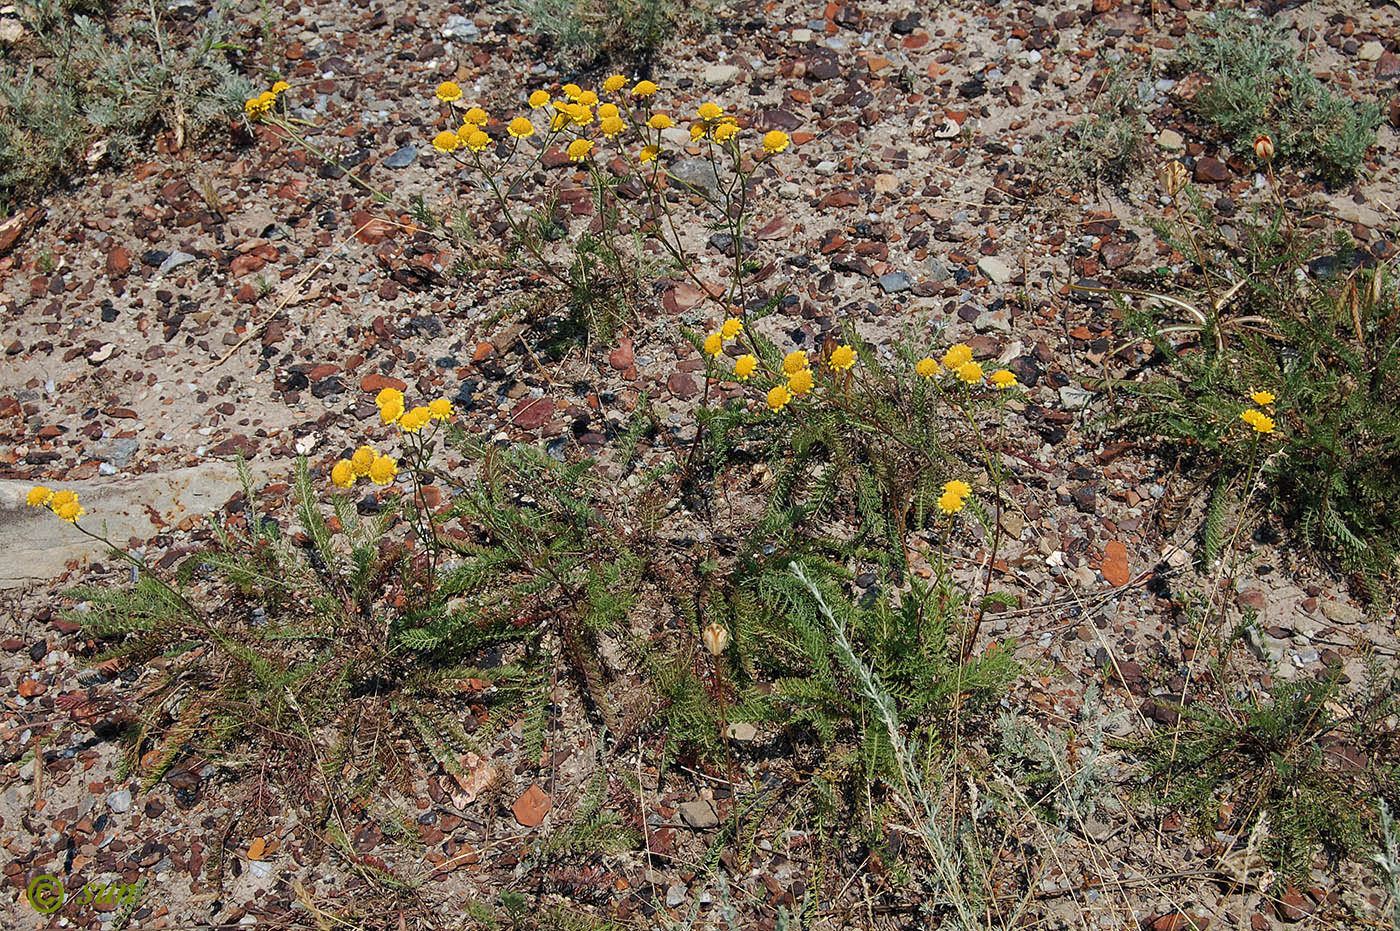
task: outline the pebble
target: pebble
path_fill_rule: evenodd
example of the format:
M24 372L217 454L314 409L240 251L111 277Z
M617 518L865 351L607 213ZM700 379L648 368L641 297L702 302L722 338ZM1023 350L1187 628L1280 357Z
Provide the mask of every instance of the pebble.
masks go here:
M410 144L400 148L385 159L383 163L386 168L400 169L412 165L417 159L419 154L417 148Z
M1169 152L1183 152L1185 149L1185 141L1183 136L1179 133L1170 129L1164 129L1157 136L1157 145L1161 148Z
M977 263L978 269L990 279L996 285L1005 285L1011 280L1012 272L1010 268L1000 260L991 256L983 256Z
M197 256L181 251L176 251L164 259L159 266L158 273L162 275L166 274L175 269L191 262L196 261Z
M133 802L132 792L128 789L124 788L113 792L108 796L107 801L108 806L113 812L120 813L125 813L131 809Z
M1094 396L1093 392L1076 385L1068 385L1058 389L1061 407L1065 410L1081 410L1088 406Z
M896 271L880 276L879 284L883 291L888 294L898 293L912 289L915 280L906 271Z
M718 184L713 167L708 159L696 157L688 157L673 162L667 169L669 175L676 180L693 188L701 189L713 195L718 189Z
M673 908L678 907L685 902L687 894L687 889L684 885L674 884L667 887L666 894L666 906Z
M1382 43L1376 40L1372 40L1367 42L1360 47L1357 54L1359 59L1365 61L1378 61L1384 50Z
M712 828L718 825L718 816L710 803L702 799L698 799L683 803L679 807L679 813L687 825L696 830L704 830Z
M733 65L717 64L706 68L702 75L702 79L705 84L712 87L724 86L734 83L739 77L742 69Z

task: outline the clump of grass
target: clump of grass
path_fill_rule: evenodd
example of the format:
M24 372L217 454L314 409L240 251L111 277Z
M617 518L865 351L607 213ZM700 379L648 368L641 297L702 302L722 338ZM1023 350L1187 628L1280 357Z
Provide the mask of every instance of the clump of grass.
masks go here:
M1358 855L1368 847L1379 799L1395 799L1400 786L1395 779L1395 732L1383 722L1395 706L1392 683L1374 696L1357 696L1350 709L1342 705L1338 680L1334 678L1276 685L1266 693L1223 702L1216 708L1202 702L1182 708L1178 726L1158 731L1136 746L1144 766L1148 791L1163 805L1189 813L1204 833L1222 830L1243 840L1251 837L1268 864L1291 881L1304 880L1320 852L1332 859Z
M106 0L34 0L19 5L20 17L30 35L26 43L0 65L0 211L19 200L37 197L66 178L102 166L117 166L132 158L156 131L170 130L178 147L236 113L251 86L235 70L228 56L234 31L219 6L200 19L189 39L165 27L154 12L136 11L123 18L113 18L114 5Z
M1162 232L1205 267L1207 295L1171 305L1189 310L1189 320L1164 319L1153 308L1154 294L1128 310L1128 325L1154 340L1166 374L1122 383L1145 402L1130 419L1169 438L1188 441L1187 461L1200 481L1215 488L1203 553L1206 563L1218 555L1222 539L1210 529L1225 526L1223 508L1243 482L1274 506L1301 541L1337 569L1357 573L1370 597L1384 604L1392 599L1386 580L1395 575L1400 547L1400 517L1388 505L1400 492L1400 305L1381 268L1366 269L1349 237L1298 233L1282 213L1269 220L1237 219L1235 240L1225 240L1208 208L1195 201L1175 227L1161 226Z
M1037 147L1041 162L1058 183L1073 190L1097 184L1121 185L1143 165L1150 145L1144 101L1139 89L1143 79L1142 70L1125 57L1105 61L1095 78L1096 88L1089 115L1068 127L1064 134L1041 142Z
M684 33L698 33L708 25L713 0L690 4L672 0L517 0L517 7L539 36L545 39L561 66L573 68L608 62L631 65L648 64L666 41Z
M1208 81L1190 103L1193 110L1215 128L1221 139L1236 152L1248 152L1258 134L1267 134L1276 144L1278 157L1302 168L1314 169L1329 184L1340 184L1356 176L1380 123L1380 107L1375 101L1355 102L1325 86L1283 40L1281 27L1270 20L1250 19L1235 13L1217 13L1203 20L1183 47L1178 62L1183 69L1204 74Z

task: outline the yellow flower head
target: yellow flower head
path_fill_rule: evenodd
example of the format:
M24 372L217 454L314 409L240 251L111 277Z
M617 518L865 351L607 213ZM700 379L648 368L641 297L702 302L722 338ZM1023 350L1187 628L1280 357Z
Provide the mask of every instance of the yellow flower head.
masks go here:
M385 388L379 392L376 398L376 403L379 409L383 423L387 424L398 420L404 411L404 400L402 392L393 388Z
M590 140L584 139L575 139L567 146L567 154L570 159L577 162L586 158L593 149L593 144Z
M784 358L782 366L784 374L790 376L803 369L808 367L808 359L806 351L796 350L787 354Z
M454 102L461 99L463 95L460 86L451 81L444 81L437 86L435 93L436 97L442 102L449 103Z
M45 505L52 499L54 492L50 489L44 486L37 486L28 492L26 499L26 504L31 507L40 507Z
M617 117L620 117L620 111L616 104L609 103L605 103L597 107L597 114L600 120Z
M259 119L270 111L277 97L267 91L245 102L245 113L254 120Z
M534 129L533 125L529 119L523 116L512 119L507 127L507 131L510 136L519 139L529 137L534 133Z
M769 408L774 411L780 411L791 401L791 395L788 389L780 384L767 391L766 402Z
M701 120L708 121L713 121L719 119L723 113L723 108L715 102L706 102L699 107L697 113Z
M945 354L942 361L944 367L956 371L962 364L972 361L972 350L965 344L955 344Z
M54 493L48 502L48 506L55 515L68 522L75 523L78 517L87 512L80 505L77 495L70 490L65 489Z
M1251 394L1251 398L1255 404L1262 406L1272 405L1276 399L1272 393L1266 390L1257 390Z
M739 132L739 126L735 123L724 122L714 127L711 134L712 138L718 143L722 144L727 142Z
M478 106L473 106L467 110L463 117L464 123L474 125L479 127L484 125L488 122L489 117L485 110Z
M539 109L549 104L552 96L546 90L537 90L529 95L528 102L529 106L533 109Z
M578 103L588 107L592 107L597 105L599 99L596 93L590 90L583 91L575 98Z
M1009 370L1002 369L992 374L991 381L994 387L1000 390L1004 390L1014 387L1017 382L1015 374Z
M582 91L578 84L568 83L562 86L561 90L570 100L577 101Z
M708 335L705 340L703 346L705 353L711 356L718 356L723 350L723 340L720 332L715 332Z
M778 130L772 130L764 135L762 141L762 145L764 152L770 155L776 154L782 152L788 147L790 140L788 136L785 132Z
M739 318L731 317L726 319L722 325L720 332L723 339L730 340L738 336L743 329L743 323Z
M852 346L843 344L834 349L828 359L829 367L837 371L846 371L855 365L856 357Z
M641 80L633 87L632 92L634 96L649 97L655 94L659 88L656 84L649 80Z
M378 454L373 448L367 445L363 445L355 451L350 460L353 474L357 477L363 477L367 476L372 465Z
M639 152L639 162L644 164L656 160L659 155L660 147L656 145L644 145Z
M279 95L290 89L290 84L284 80L279 80L272 85L271 90L272 93Z
M332 468L330 475L333 484L341 488L347 488L353 485L356 477L351 460L339 459Z
M578 126L587 126L593 121L594 117L593 111L587 106L580 104L575 104L568 112L571 123Z
M707 127L701 122L691 123L689 132L691 141L694 142L705 136L707 132Z
M790 376L787 386L794 396L801 396L811 391L814 385L812 370L808 368L803 368Z
M951 515L958 512L963 509L965 503L963 498L946 492L937 499L937 505L942 513Z
M950 480L944 484L944 493L953 495L959 498L964 498L970 494L972 490L968 484L960 480Z
M1240 417L1258 433L1267 434L1274 432L1276 421L1259 411L1251 409L1243 412Z
M736 360L735 367L735 375L737 379L742 381L750 378L756 369L758 360L753 354L746 354L741 356Z
M457 134L451 131L441 131L432 139L432 145L439 153L446 154L456 151L461 146L461 141Z
M419 405L406 413L399 419L399 426L405 433L416 433L431 420L431 413L428 407Z
M551 132L557 132L564 128L569 122L569 118L564 112L557 112L551 117L550 128Z
M604 90L609 93L614 93L623 88L626 84L627 79L622 74L613 74L604 80L602 85Z
M376 457L369 471L369 477L377 485L389 485L397 475L397 464L395 460L387 456L381 455Z
M445 421L451 419L455 413L451 401L446 398L439 398L429 402L428 409L433 420Z
M483 152L490 144L490 136L485 132L479 129L476 129L468 134L464 141L465 145L473 152Z
M970 385L980 382L983 376L983 371L981 365L974 361L970 361L964 363L957 368L956 373L958 378L965 383Z
M921 377L927 379L931 379L935 377L939 370L939 365L937 361L930 357L925 357L917 362L915 366L916 373Z
M626 127L625 123L619 116L609 116L603 118L600 122L600 130L605 137L612 138L623 132Z
M668 115L661 113L657 113L648 118L647 125L653 129L658 130L662 130L674 126L674 122Z

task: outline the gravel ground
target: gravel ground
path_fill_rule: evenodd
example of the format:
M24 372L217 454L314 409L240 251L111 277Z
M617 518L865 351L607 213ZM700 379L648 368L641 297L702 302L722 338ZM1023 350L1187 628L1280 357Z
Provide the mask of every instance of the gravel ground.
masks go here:
M313 844L274 774L187 758L149 792L117 773L115 741L147 681L139 667L114 675L85 664L93 645L58 615L59 590L81 580L125 581L128 571L18 499L33 482L75 488L112 533L161 563L211 541L207 518L238 491L229 459L245 455L259 475L283 483L299 453L325 471L376 423L373 393L386 386L454 400L468 430L495 439L544 444L555 456L599 455L644 392L681 436L701 395L703 362L677 330L716 322L698 288L663 278L622 338L549 353L550 317L508 313L538 304L542 285L514 268L450 275L455 254L265 130L233 129L184 152L157 154L121 173L97 174L45 199L33 226L0 259L4 365L0 377L0 563L10 623L0 644L1 845L5 848L5 926L46 927L23 896L35 874L60 875L70 890L94 880L148 881L129 927L314 925L300 897L332 912L380 894L367 866L422 880L413 905L378 913L362 925L468 927L462 903L515 888L641 926L659 926L718 896L700 867L732 800L721 780L683 770L642 774L649 850L598 857L522 880L518 867L541 836L563 822L605 755L562 684L550 767L529 766L507 739L496 759L501 784L472 802L431 762L413 758L401 786L346 810L357 865ZM757 129L784 128L795 143L760 179L755 239L766 293L788 292L771 330L780 341L811 350L834 325L851 323L886 352L908 327L931 342L963 341L1016 370L1027 391L1009 419L1018 450L1000 581L1023 606L989 618L982 635L1007 643L1034 669L1009 700L1046 723L1079 723L1091 690L1093 726L1120 737L1171 722L1161 697L1179 695L1194 636L1168 595L1209 584L1191 569L1190 519L1168 535L1158 519L1171 468L1144 448L1095 428L1112 403L1091 385L1122 336L1112 307L1071 297L1072 280L1122 280L1172 258L1144 221L1167 210L1150 178L1072 189L1036 156L1090 110L1106 55L1142 62L1176 48L1203 4L956 2L919 11L891 2L803 7L780 1L725 9L713 34L668 45L655 70L667 108L683 113L714 97ZM294 114L316 125L310 138L396 194L474 211L480 258L497 257L487 200L425 143L443 124L430 88L450 77L494 115L518 112L528 91L567 80L501 5L273 3L237 11L256 62L293 82ZM1040 853L1026 923L1051 927L1206 927L1335 926L1346 910L1380 921L1381 888L1360 870L1320 871L1306 890L1230 882L1206 839L1129 799L1120 781L1082 832L1030 832L1021 842ZM1291 170L1279 176L1285 196L1351 233L1378 262L1395 256L1400 7L1370 4L1264 4L1335 88L1382 101L1390 114L1359 183L1333 192ZM1257 653L1277 660L1276 677L1315 677L1334 664L1359 682L1364 656L1395 657L1395 618L1369 616L1342 585L1289 551L1262 544L1229 598L1261 614ZM815 864L802 827L784 831L777 812L745 862L720 858L754 928L813 889L826 911L817 927L914 927L882 895L900 879L853 850L848 863ZM1225 152L1183 111L1172 79L1147 71L1148 149L1185 158L1203 190L1227 216L1265 193L1247 153ZM757 733L745 751L755 784L781 777L774 734ZM539 171L588 222L583 179L566 163ZM719 282L725 260L697 224L692 235L702 278ZM114 911L97 907L62 920L98 928ZM976 567L985 556L972 542L954 557ZM397 816L413 837L387 830Z

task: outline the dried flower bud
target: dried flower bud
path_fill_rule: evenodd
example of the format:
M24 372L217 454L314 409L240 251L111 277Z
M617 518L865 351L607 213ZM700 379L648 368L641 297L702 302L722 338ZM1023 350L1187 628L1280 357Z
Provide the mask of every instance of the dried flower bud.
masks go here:
M1377 266L1373 273L1368 286L1367 293L1368 307L1375 308L1379 306L1381 302L1383 291L1383 267Z
M1189 174L1185 165L1179 161L1173 160L1164 165L1161 174L1161 181L1168 195L1175 198L1189 180Z
M1264 161L1271 161L1275 153L1275 148L1272 139L1266 134L1261 133L1256 138L1253 144L1254 152L1257 158Z
M728 629L717 623L712 623L705 627L702 633L702 640L706 648L713 656L718 657L726 648L729 638Z

